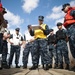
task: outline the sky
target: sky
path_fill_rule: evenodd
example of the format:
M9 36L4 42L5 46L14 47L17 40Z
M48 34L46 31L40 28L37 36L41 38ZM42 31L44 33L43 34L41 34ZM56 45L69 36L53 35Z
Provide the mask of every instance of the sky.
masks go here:
M63 24L64 18L65 13L64 13L60 10L62 9L62 5L66 3L70 3L72 5L70 6L75 6L75 0L1 0L1 1L3 5L3 7L5 7L7 12L8 13L4 15L5 19L8 20L8 28L12 34L13 32L17 26L18 28L19 26L21 34L24 35L24 33L27 37L25 38L30 39L30 37L27 29L27 25L31 24L32 25L38 25L38 16L40 16L40 15L44 16L44 23L48 25L50 29L51 28L53 28L56 32L57 28L56 26L57 22L62 22Z
M1 0L3 5L3 7L5 7L7 11L7 14L4 15L5 19L7 19L9 23L8 26L8 28L12 33L13 31L16 27L20 27L20 31L23 35L26 31L27 33L27 25L31 24L32 25L37 25L38 23L38 17L39 15L43 15L44 17L44 23L48 25L50 28L54 28L56 27L56 23L59 22L63 22L64 15L65 15L61 10L63 4L65 3L69 3L73 6L75 6L75 0L15 0L17 1L13 0Z

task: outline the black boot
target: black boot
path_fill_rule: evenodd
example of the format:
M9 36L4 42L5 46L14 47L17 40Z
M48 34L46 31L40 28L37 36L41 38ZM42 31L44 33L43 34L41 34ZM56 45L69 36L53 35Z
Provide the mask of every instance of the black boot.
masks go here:
M54 69L57 69L58 68L58 64L55 64L54 67Z
M52 68L52 64L51 65L50 63L49 68Z
M0 67L0 70L2 70L2 67Z
M27 69L27 64L24 64L23 67L23 69Z
M9 70L11 68L11 64L8 64Z
M20 68L20 65L19 67L17 63L16 65L16 68Z
M74 71L75 73L75 66L73 66L70 70L70 71Z
M2 60L0 63L0 70L2 70L3 69L2 64Z
M34 65L30 68L28 69L30 70L34 70L38 68L38 65L36 64L32 64Z
M44 68L44 64L43 63L42 68Z
M47 63L44 67L44 70L49 70L49 67Z
M65 69L69 70L69 64L66 64L66 65Z
M9 64L8 66L7 62L3 62L2 64L2 68L9 69Z
M4 68L6 69L10 69L9 65L7 63Z
M63 64L60 64L57 69L63 69Z

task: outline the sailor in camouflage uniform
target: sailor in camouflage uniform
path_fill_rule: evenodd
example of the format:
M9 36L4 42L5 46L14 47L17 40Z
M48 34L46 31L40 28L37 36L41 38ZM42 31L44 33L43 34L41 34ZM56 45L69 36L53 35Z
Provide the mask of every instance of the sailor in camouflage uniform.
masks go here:
M65 15L64 20L63 26L64 24L64 26L67 30L69 35L69 39L70 49L71 52L73 57L75 58L75 7L71 7L69 3L67 3L62 6L62 11L67 14ZM71 69L75 70L75 66Z
M43 24L44 17L43 16L39 16L38 20L39 22L39 28L35 30L34 31L31 25L30 30L30 34L32 37L33 35L35 39L34 42L34 50L33 48L34 55L32 56L33 60L33 65L30 69L30 70L35 69L39 68L38 67L39 61L40 54L41 56L42 65L44 65L43 69L44 67L44 70L48 70L50 68L48 67L49 61L49 56L47 48L47 43L48 45L47 40L47 36L49 33L49 29L47 25L45 24Z
M57 45L56 48L57 46L57 51L58 59L58 63L59 67L57 68L63 69L63 58L64 56L64 60L66 65L65 69L69 69L69 62L68 49L67 44L68 38L67 31L66 30L62 28L62 23L58 22L57 25L58 29L60 29L56 32L56 36L57 42L56 40Z
M25 47L24 45L23 57L22 62L23 60L23 67L24 69L27 68L28 58L30 51L32 56L33 52L32 53L33 49L32 51L34 44L33 46L34 40L34 38L32 37L30 37L30 40L24 40L24 43ZM29 26L29 25L28 24L28 26ZM27 38L26 37L26 39L27 39ZM33 60L32 59L32 61L33 61Z
M49 48L50 60L50 66L48 67L52 68L53 59L52 61L53 58L53 56L55 61L54 68L57 68L58 66L57 54L56 47L56 35L54 34L54 30L52 29L50 29L50 33L48 37L48 44Z

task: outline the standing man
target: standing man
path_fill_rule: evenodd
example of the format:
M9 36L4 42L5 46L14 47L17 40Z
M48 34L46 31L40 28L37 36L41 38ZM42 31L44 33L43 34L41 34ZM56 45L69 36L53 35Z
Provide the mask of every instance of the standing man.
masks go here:
M7 41L10 36L10 33L6 28L3 34L2 45L2 49L1 47L2 51L2 68L6 68L7 70L8 67L7 60L8 48L8 44L7 46L8 42Z
M44 70L48 70L50 68L48 67L49 61L49 57L47 49L47 42L46 38L47 40L47 36L49 33L49 29L47 25L45 24L43 24L44 18L43 16L39 16L38 18L39 26L38 25L39 28L35 30L33 30L32 25L29 30L30 34L30 35L35 37L34 44L33 53L34 51L33 55L34 54L32 57L33 61L33 65L30 69L30 70L35 69L39 68L38 67L39 61L40 54L41 55L41 59Z
M33 41L31 38L30 41L29 39L25 46L23 53L23 69L27 68L28 60L29 53L31 52L32 55L32 53Z
M32 37L30 37L30 40L24 40L24 46L23 57L23 61L22 59L23 63L23 69L26 69L27 68L28 60L29 53L31 52L31 56L32 54L33 49L32 51L32 49L34 45L33 46L34 40L34 38ZM32 26L30 25L28 25L28 30L29 28L29 26ZM27 38L26 37L26 39L27 39Z
M66 65L65 69L69 69L69 60L68 51L67 42L68 38L67 31L66 30L62 28L62 23L58 22L57 25L58 29L59 29L56 33L56 40L57 38L56 43L57 52L58 60L58 66L59 64L58 68L61 69L63 69L63 58L64 56L64 60Z
M5 32L5 28L7 28L7 20L4 19L4 14L6 14L7 13L3 7L1 1L0 2L0 54L2 51L2 45L3 33Z
M0 1L0 54L2 54L2 68L5 64L7 67L6 63L7 65L6 61L7 53L8 52L7 49L7 39L9 36L5 30L6 27L7 29L7 22L8 24L7 20L4 19L4 14L8 13L5 11L5 7L4 9L1 2L1 0ZM5 66L4 68L6 68Z
M62 11L67 14L65 15L64 20L63 26L64 24L64 26L67 30L69 35L69 39L70 49L71 52L73 57L75 58L75 7L71 7L69 3L67 3L62 6ZM74 68L75 70L75 65Z
M54 68L55 68L59 67L58 66L57 54L56 47L56 35L54 34L54 30L52 29L50 29L50 35L48 37L48 44L49 48L50 60L50 64L49 68L52 68L52 62L53 64L52 60L53 62L53 56L55 61Z
M20 49L23 42L23 37L19 34L20 28L16 28L15 30L15 34L13 34L10 38L12 39L10 40L9 41L11 45L10 53L9 62L9 69L11 66L12 62L14 54L15 54L15 60L16 68L21 68L18 66L20 54Z

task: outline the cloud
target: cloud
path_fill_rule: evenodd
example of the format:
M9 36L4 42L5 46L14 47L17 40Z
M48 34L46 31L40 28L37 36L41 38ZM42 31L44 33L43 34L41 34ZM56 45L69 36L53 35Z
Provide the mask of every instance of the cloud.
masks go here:
M65 13L64 13L61 11L62 5L58 6L54 6L52 9L52 13L48 14L46 17L47 19L51 19L56 20L61 18L64 17ZM72 2L69 2L71 6L75 6L75 1L70 1Z
M53 13L46 16L47 19L50 19L55 20L61 18L63 16L61 12L60 13L56 14L58 13Z
M55 22L56 25L59 21L60 22L63 23L64 19L65 18L59 18L61 19L57 19Z
M48 16L52 19L55 19L55 24L57 24L57 22L62 22L63 24L64 18L65 12L64 14L61 10L61 5L57 7L55 7L57 6L53 7L51 16ZM75 1L70 1L72 2L69 2L71 6L75 6ZM52 14L53 14L53 15L52 16Z
M54 6L52 10L52 12L57 13L61 11L61 4L60 6L56 7L58 6Z
M52 13L47 15L46 17L47 19L51 19L55 20L61 18L63 16L63 12L61 12L61 6L56 7L58 6L55 6L54 8L53 6Z
M50 20L51 19L52 20L56 20L63 17L64 15L64 14L61 10L61 5L59 6L54 6L52 10L52 13L50 13L45 17Z
M32 13L30 12L34 10L34 9L38 7L39 0L23 0L23 5L22 6L23 10L27 13Z
M75 1L71 1L70 4L71 6L75 6Z
M7 14L4 15L5 19L8 20L9 24L9 26L16 25L17 26L21 25L24 21L24 19L23 19L18 15L16 15L8 10L7 9Z

